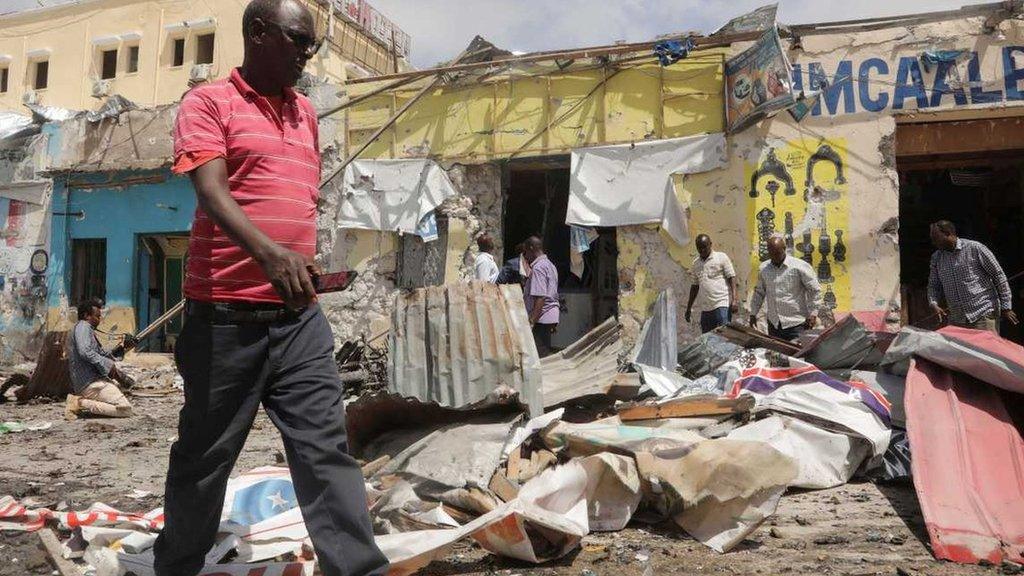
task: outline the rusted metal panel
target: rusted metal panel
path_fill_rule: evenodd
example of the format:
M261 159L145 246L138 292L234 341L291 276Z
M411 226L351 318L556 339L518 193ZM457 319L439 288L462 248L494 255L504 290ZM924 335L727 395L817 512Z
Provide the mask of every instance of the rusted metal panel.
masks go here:
M962 563L1024 561L1024 440L1009 414L999 390L967 374L954 371L918 357L908 373L905 398L909 441L913 448L912 467L914 483L935 557Z
M516 285L495 285L475 281L423 288L396 295L392 321L389 389L399 394L452 407L462 407L481 400L501 385L518 390L520 397L534 415L541 414L544 405L539 357L532 336L520 287Z
M618 358L622 350L622 326L613 316L557 354L546 357L541 362L544 387L544 401L547 406L555 406L571 399L588 395L609 393L617 383L616 378L618 374Z

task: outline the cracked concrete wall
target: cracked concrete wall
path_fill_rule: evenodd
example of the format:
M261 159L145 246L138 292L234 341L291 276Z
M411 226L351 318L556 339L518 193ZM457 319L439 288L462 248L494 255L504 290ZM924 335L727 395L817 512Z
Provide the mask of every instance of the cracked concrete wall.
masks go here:
M785 111L729 138L730 164L723 170L689 176L680 188L681 200L689 206L691 235L710 233L717 249L729 254L736 269L741 304L740 321L746 320L760 256L763 228L786 235L785 207L803 203L792 224L794 256L810 256L814 270L831 281L824 283L832 300L820 311L824 319L850 310L886 310L896 319L900 310L899 223L899 189L895 150L897 121L942 120L1020 114L1024 98L1020 83L1024 78L1024 21L1013 19L1002 22L993 34L983 33L983 18L971 18L859 33L808 35L789 53L797 87L810 87L813 78L823 72L830 82L818 107L799 124ZM680 336L684 341L699 334L697 309L690 324L683 321L689 284L686 274L696 253L692 245L680 249L655 228L631 227L618 229L620 280L620 314L630 336L635 335L660 289L671 287L676 290ZM965 50L964 56L956 63L926 70L919 59L924 50ZM765 164L771 150L783 169L752 179ZM830 159L825 145L844 163L842 177ZM842 261L837 261L837 229L842 232ZM826 257L821 255L822 229L828 229ZM766 208L776 207L777 215L757 216ZM809 246L802 241L802 231L811 232ZM733 46L733 54L744 49L748 44ZM821 261L829 261L823 272Z
M336 343L377 334L389 326L397 284L397 266L401 240L397 233L365 230L339 230L334 224L339 199L338 188L333 187L322 195L320 210L319 262L328 270L355 270L358 275L352 286L344 292L322 295L320 301L334 332ZM461 281L472 277L472 263L477 253L475 237L488 230L500 244L502 216L501 170L495 163L482 164L452 164L444 166L458 194L444 202L438 209L439 213L447 216L449 228L445 261L445 282Z
M18 362L35 357L46 313L46 298L48 290L45 274L32 271L33 265L38 266L49 260L52 182L35 175L45 157L47 138L44 134L0 140L0 234L3 238L0 248L0 364Z

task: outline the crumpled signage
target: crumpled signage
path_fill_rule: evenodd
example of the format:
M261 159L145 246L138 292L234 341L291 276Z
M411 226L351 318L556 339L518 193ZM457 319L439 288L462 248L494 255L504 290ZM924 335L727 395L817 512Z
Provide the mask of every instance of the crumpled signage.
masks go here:
M725 67L725 93L728 132L733 133L743 129L775 112L788 108L796 102L792 89L791 66L783 50L777 28L772 27L754 45L727 61Z

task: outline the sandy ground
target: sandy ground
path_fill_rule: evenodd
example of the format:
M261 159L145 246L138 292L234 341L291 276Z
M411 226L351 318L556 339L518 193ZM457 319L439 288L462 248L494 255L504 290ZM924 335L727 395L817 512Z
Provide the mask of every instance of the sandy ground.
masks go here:
M622 532L590 534L579 551L559 561L536 567L491 556L470 543L460 544L446 560L431 565L426 573L436 576L475 574L570 576L681 574L830 574L841 575L908 574L951 575L1013 572L1001 567L963 566L934 560L929 551L923 520L912 486L853 483L836 489L786 494L776 514L736 550L719 555L667 524L650 526L635 522ZM51 505L66 502L70 509L83 509L97 500L127 511L148 511L160 505L169 448L175 434L181 395L135 398L135 416L124 420L63 420L63 403L23 405L0 404L0 421L53 421L52 429L0 435L0 495L9 494L18 498L33 497ZM55 574L33 535L0 531L0 576ZM259 466L284 463L283 449L276 430L265 414L260 413L236 468L236 473ZM140 386L165 386L174 375L164 372L159 382L140 380ZM128 496L134 490L150 491L154 495L136 500Z

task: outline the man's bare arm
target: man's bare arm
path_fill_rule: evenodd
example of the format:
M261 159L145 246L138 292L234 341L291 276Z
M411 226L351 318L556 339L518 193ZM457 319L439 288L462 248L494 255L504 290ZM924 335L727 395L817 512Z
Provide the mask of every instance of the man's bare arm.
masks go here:
M289 308L298 309L305 307L315 299L315 290L306 266L311 264L306 257L276 243L254 225L231 195L229 190L226 163L223 158L217 158L202 165L189 173L195 189L199 206L205 214L251 257L263 270L272 285Z

